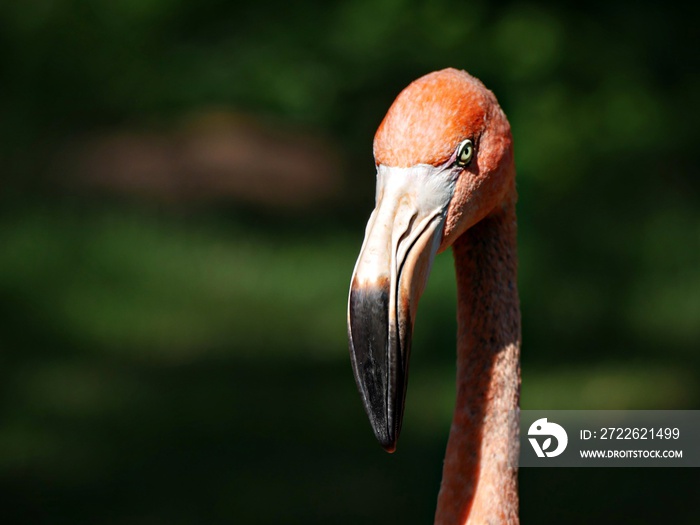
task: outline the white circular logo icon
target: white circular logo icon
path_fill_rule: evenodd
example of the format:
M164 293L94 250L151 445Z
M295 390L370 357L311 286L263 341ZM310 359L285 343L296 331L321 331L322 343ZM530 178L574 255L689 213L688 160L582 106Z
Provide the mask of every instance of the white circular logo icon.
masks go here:
M536 437L530 437L529 440L538 457L555 457L560 455L565 449L568 443L568 437L566 432L563 427L555 423L547 421L547 418L541 418L532 423L528 431L528 436L548 436L540 445ZM552 436L556 439L557 445L554 450L549 450L552 445Z

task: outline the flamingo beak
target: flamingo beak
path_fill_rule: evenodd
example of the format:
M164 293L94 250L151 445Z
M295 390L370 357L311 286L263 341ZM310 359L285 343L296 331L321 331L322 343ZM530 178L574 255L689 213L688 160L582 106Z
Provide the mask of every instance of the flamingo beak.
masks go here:
M427 282L432 262L441 242L446 211L453 194L456 178L455 173L423 164L408 168L391 168L379 165L377 176L377 195L376 206L368 222L364 241L351 281L348 309L348 328L350 353L355 379L376 438L386 451L395 451L403 417L413 325L418 302Z

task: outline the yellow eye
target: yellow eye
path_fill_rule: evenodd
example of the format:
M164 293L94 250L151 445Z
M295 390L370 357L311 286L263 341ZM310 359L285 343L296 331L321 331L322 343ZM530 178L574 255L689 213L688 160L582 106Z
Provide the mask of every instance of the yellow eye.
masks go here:
M470 139L466 139L460 143L457 149L456 164L461 167L464 167L468 165L472 158L474 153L474 147L473 143Z

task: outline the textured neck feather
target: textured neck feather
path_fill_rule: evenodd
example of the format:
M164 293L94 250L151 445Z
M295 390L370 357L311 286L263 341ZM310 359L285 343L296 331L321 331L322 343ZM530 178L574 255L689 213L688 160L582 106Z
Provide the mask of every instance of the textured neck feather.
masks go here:
M457 400L448 443L435 521L436 525L476 524L515 525L519 524L517 486L518 436L518 411L520 384L520 314L517 287L516 223L514 204L493 213L465 232L454 244L458 292Z

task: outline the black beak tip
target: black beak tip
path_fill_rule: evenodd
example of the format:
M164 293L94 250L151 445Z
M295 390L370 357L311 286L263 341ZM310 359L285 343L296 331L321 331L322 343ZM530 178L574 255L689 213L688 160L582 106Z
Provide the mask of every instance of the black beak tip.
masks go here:
M395 452L401 425L407 371L406 363L400 359L399 338L389 318L389 286L387 282L384 286L362 287L352 284L349 308L349 348L356 382L362 397L365 410L368 416L375 436L381 446L389 453ZM404 344L410 343L410 337Z
M393 453L396 449L398 438L398 436L395 432L390 435L387 429L386 420L376 423L375 425L373 421L372 427L376 439L384 450L389 453Z
M379 441L381 445L387 453L391 454L395 452L396 450L396 441L394 440L388 440L383 442Z

